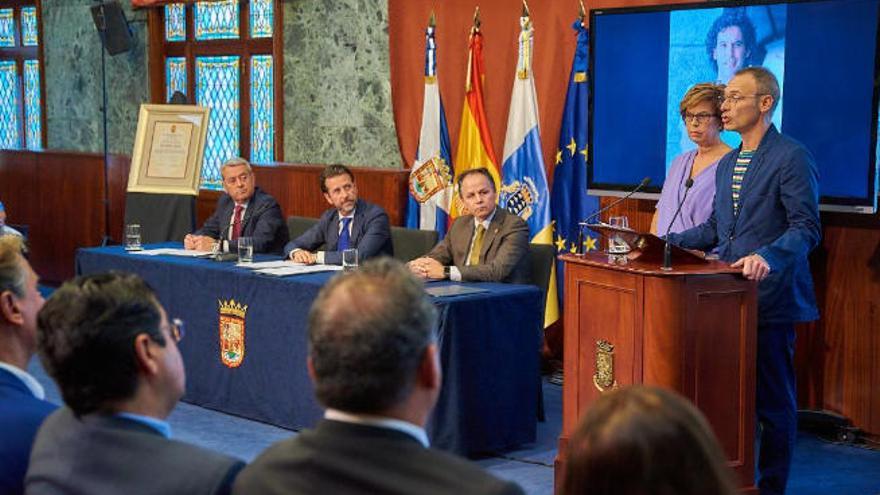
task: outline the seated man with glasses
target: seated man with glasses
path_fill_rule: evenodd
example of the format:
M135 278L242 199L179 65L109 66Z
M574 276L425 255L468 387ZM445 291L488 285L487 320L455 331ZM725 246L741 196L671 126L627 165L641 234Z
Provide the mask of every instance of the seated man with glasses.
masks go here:
M208 218L202 228L184 238L184 248L211 252L218 241L222 252L236 252L239 237L250 237L253 241L254 253L281 253L282 249L289 239L289 232L280 207L274 198L255 186L255 179L250 164L242 158L235 157L222 164L221 171L225 193L218 199L217 206L212 216Z
M651 225L652 233L664 235L670 232L680 232L700 224L708 218L712 210L712 202L715 192L715 175L718 161L732 149L720 140L720 133L723 128L720 117L720 102L719 98L723 96L724 86L710 83L701 83L695 85L688 90L680 102L679 108L689 139L696 145L695 149L682 153L672 160ZM689 179L693 181L689 191L687 185ZM676 212L681 203L681 210L676 217Z
M37 434L25 483L27 494L89 493L158 494L228 494L232 483L243 466L242 461L171 439L171 429L166 420L185 391L185 373L177 342L182 336L182 321L169 319L153 291L137 275L113 272L77 278L66 283L50 297L38 315L38 345L43 366L58 385L66 406L48 417Z

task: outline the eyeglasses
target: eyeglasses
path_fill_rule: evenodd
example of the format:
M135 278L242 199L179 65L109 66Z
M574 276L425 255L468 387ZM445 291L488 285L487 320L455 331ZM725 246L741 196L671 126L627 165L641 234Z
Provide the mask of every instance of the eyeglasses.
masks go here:
M687 112L681 117L686 124L694 122L698 124L702 124L709 121L712 117L716 117L717 114L705 113L694 114Z
M184 338L185 334L185 322L181 319L177 318L173 318L171 322L170 334L177 344Z
M719 96L718 98L719 104L723 104L727 101L730 101L732 105L736 105L741 101L747 98L756 98L762 96L767 96L770 94L764 93L758 93L751 95L745 95L735 94Z

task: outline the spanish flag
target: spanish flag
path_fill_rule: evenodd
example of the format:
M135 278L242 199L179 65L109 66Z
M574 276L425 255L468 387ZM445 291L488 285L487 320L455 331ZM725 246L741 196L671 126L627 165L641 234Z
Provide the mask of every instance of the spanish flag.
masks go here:
M500 190L500 178L498 162L493 150L484 106L483 89L484 71L482 49L482 34L480 30L479 8L477 8L469 39L468 64L465 101L463 106L457 152L453 161L456 178L466 170L483 167L489 170L495 182L496 191ZM462 204L457 192L452 202L450 215L453 219L461 214Z

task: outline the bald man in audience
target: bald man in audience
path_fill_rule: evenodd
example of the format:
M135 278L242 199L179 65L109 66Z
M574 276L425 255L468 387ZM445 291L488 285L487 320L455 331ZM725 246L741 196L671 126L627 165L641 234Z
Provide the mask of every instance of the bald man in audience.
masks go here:
M169 317L151 289L137 275L113 272L77 278L64 284L47 301L38 317L40 354L44 367L57 383L67 406L48 416L37 434L26 479L26 492L31 495L88 494L227 494L243 463L238 460L171 439L171 429L166 419L185 391L185 373L177 343L183 337L182 322Z
M20 236L0 235L0 494L8 495L23 493L23 483L34 438L41 423L57 406L45 401L43 387L26 371L28 364L36 349L37 335L37 313L45 301L38 289L38 277L22 254L22 240Z
M306 430L269 448L242 472L234 487L234 493L267 495L286 494L393 494L447 495L522 494L521 488L512 483L497 479L465 460L430 447L424 427L437 400L441 385L440 357L435 339L436 311L424 292L422 284L410 274L404 265L388 257L366 262L360 270L335 277L321 290L309 314L309 347L308 368L319 401L327 407L324 419L312 430Z

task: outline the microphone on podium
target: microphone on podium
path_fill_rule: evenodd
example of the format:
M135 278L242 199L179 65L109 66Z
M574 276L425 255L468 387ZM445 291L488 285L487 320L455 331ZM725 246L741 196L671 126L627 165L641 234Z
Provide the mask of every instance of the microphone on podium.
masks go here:
M613 207L632 196L639 191L648 185L651 181L650 177L645 177L637 186L621 198L619 198L608 205L598 210L587 217L579 224L582 226L586 226L592 220Z
M694 182L692 178L688 178L684 185L685 189L684 193L675 213L671 220L664 237L665 244L664 247L664 259L662 269L665 270L672 270L671 259L671 245L668 240L668 236L671 232L672 226L680 213L688 193Z

